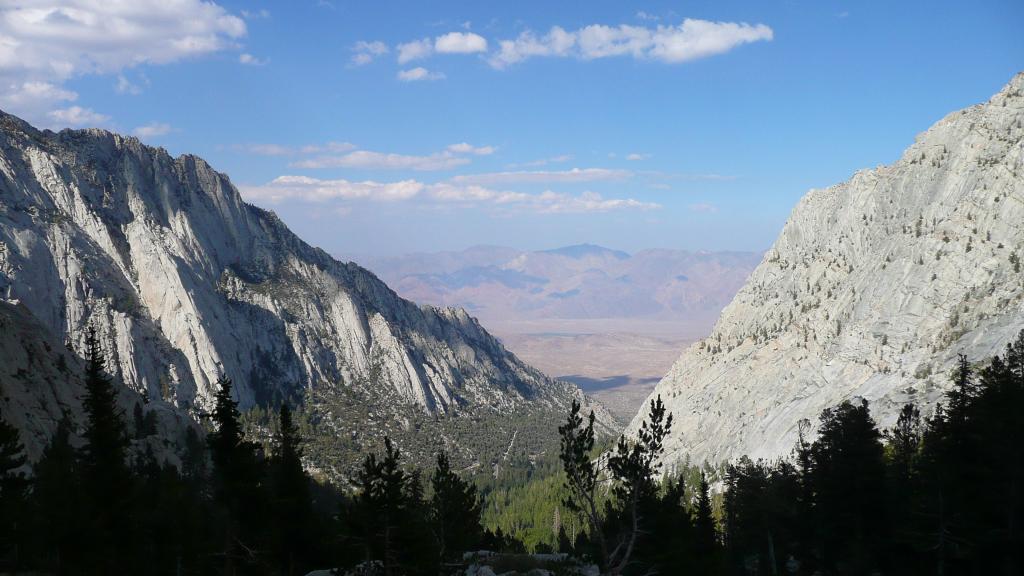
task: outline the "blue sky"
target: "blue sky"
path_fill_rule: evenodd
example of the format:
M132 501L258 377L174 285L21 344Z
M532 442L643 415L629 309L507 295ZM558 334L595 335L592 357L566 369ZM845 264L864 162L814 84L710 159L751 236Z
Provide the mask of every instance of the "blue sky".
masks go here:
M709 2L424 2L139 0L133 3L27 0L0 9L0 107L47 128L94 125L136 135L175 154L196 153L230 176L250 201L275 211L303 238L332 252L348 254L457 249L484 243L536 249L589 241L629 251L652 247L760 250L769 247L796 201L809 189L842 181L859 169L890 162L922 131L948 112L985 100L1024 67L1024 3L1018 1L960 2L717 1Z

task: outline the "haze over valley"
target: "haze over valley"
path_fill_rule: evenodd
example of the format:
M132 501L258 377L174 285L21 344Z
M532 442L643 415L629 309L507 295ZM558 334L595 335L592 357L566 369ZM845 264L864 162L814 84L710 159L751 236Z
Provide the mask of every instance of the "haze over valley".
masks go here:
M739 289L762 256L751 252L693 252L666 249L646 250L631 254L590 243L539 251L526 251L503 247L480 246L457 252L419 253L383 258L342 255L364 264L401 295L417 302L465 308L519 357L553 377L573 382L608 406L619 417L629 420L685 347L709 333L720 312Z

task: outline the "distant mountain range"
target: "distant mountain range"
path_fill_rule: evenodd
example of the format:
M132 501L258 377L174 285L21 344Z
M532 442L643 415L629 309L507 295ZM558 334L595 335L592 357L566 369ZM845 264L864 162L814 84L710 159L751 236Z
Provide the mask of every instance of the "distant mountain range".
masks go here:
M519 321L562 319L580 320L621 319L704 323L710 328L710 322L729 301L761 259L761 253L743 252L697 252L661 249L644 250L633 254L590 244L582 244L541 251L527 251L495 246L479 246L457 252L420 253L384 258L354 257L405 297L434 305L464 307L488 325Z

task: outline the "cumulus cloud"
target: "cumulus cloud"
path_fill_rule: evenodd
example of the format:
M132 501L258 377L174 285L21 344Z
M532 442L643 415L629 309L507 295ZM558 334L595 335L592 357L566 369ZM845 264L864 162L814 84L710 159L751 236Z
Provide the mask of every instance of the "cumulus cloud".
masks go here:
M113 74L144 64L165 64L236 47L246 33L246 22L215 3L207 0L135 0L131 2L112 2L105 0L34 0L29 2L7 3L0 10L0 107L35 121L84 120L89 117L80 106L55 111L61 102L77 99L77 95L63 88L63 83L72 78L88 74ZM54 89L32 97L28 92L42 85L49 85Z
M173 130L170 124L158 122L153 122L148 124L137 127L132 131L134 135L140 138L147 138L156 137L168 134Z
M398 53L397 60L399 64L404 64L411 61L429 57L433 52L434 46L433 41L428 37L423 39L401 44L396 47Z
M324 156L293 162L290 166L300 168L345 168L432 171L445 170L469 163L469 159L447 151L421 156L379 152L363 150L357 150L342 155Z
M381 202L392 202L416 200L424 203L472 206L489 206L510 210L521 210L548 214L603 212L619 210L652 210L661 207L657 204L629 198L606 198L595 192L586 192L576 195L547 191L537 194L498 190L476 185L465 185L449 182L428 184L413 180L386 183L373 181L324 180L303 176L280 176L267 184L241 188L244 197L251 201L274 203L289 201L322 202L363 200Z
M389 53L390 49L386 44L380 41L359 41L352 47L353 55L350 61L353 66L362 66L370 63L379 57Z
M434 50L439 53L455 53L462 54L483 52L487 51L488 43L486 39L479 35L471 32L452 32L447 34L437 37L434 44Z
M590 25L571 32L555 25L547 34L540 36L531 31L524 31L515 39L500 41L498 49L488 60L492 67L500 69L533 57L574 57L586 60L619 56L629 56L639 59L651 59L669 63L680 63L724 53L742 44L773 40L773 30L766 25L729 22L717 22L695 19L685 19L679 26L659 25L653 28L642 26L622 25L616 26Z
M486 185L504 183L566 183L619 180L628 178L632 175L631 171L600 168L588 168L584 169L574 168L569 170L557 171L512 171L461 175L454 177L451 181L463 184L479 184Z
M422 67L417 67L406 70L402 70L397 73L397 78L403 82L430 81L444 79L445 75L442 73L430 71Z

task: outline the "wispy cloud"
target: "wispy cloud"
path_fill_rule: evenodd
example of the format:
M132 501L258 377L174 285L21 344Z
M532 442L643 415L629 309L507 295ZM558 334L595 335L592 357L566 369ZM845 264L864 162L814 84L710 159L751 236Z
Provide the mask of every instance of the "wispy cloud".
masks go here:
M329 142L325 144L316 144L297 147L268 143L258 143L236 144L227 147L231 150L237 152L262 156L290 156L323 153L344 153L355 149L356 145L346 142Z
M153 122L151 123L136 127L132 132L136 136L143 139L156 137L168 134L173 130L172 126L170 124L161 122Z
M626 156L626 160L631 161L639 161L644 160L650 158L651 155L646 153L631 153Z
M301 176L281 176L262 186L241 187L241 191L247 200L274 204L289 201L318 202L364 200L374 202L393 202L417 200L422 203L470 207L489 206L506 210L516 210L547 214L591 213L624 210L653 210L661 207L657 203L644 202L631 198L607 198L595 192L586 192L576 195L547 191L536 194L498 190L476 185L465 185L449 182L427 184L414 180L406 180L388 183L372 181L325 180Z
M718 207L712 204L708 203L696 203L689 206L690 211L700 213L718 213Z
M514 39L500 41L498 50L488 60L492 67L501 69L534 57L574 57L586 60L629 55L634 58L656 60L668 63L681 63L727 52L740 45L752 42L773 40L773 30L766 25L729 22L716 22L686 18L679 26L659 26L653 28L628 25L611 26L603 25L590 25L571 32L555 25L543 36L527 30Z
M249 66L262 66L268 63L268 60L259 58L249 53L242 53L239 57L239 63Z
M332 168L347 168L424 171L435 171L451 169L469 163L469 159L459 155L446 151L423 156L379 152L363 150L357 150L346 154L331 156L321 156L291 163L290 167L311 169Z
M353 55L350 61L353 66L362 66L370 63L377 58L390 52L389 48L384 42L378 41L359 41L352 47Z
M429 71L425 68L421 67L416 67L408 70L402 70L397 73L397 78L401 81L405 82L428 81L440 80L446 78L443 73Z
M451 181L463 184L473 184L490 185L504 183L567 183L618 180L626 179L632 176L632 172L624 170L597 168L574 168L569 170L557 171L511 171L461 175L454 177Z
M529 168L542 167L551 164L563 163L573 160L574 156L571 154L564 154L546 158L545 158L519 163L509 164L507 168Z
M50 118L56 125L78 127L95 127L103 125L109 121L109 116L97 112L91 109L78 106L70 106L72 107L54 110L48 113Z
M448 146L447 150L454 153L463 154L471 154L480 156L493 154L496 149L492 146L474 146L465 142L454 144Z

